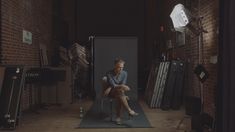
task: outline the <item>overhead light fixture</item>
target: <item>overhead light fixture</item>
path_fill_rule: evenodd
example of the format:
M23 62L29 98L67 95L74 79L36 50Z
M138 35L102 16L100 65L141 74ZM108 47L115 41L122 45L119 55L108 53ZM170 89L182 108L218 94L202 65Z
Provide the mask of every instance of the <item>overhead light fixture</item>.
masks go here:
M170 15L171 20L172 20L175 31L184 32L186 28L193 32L194 34L198 35L203 32L207 33L207 31L203 29L201 22L203 18L204 17L200 17L202 16L196 17L192 16L191 12L187 9L185 8L183 4L179 4L175 5ZM196 22L196 25L191 23L194 22L192 21Z
M186 8L181 4L177 4L173 9L170 15L171 19L173 23L174 28L176 31L180 31L180 32L184 31L185 27L186 26L190 23L190 19L191 19L190 15Z

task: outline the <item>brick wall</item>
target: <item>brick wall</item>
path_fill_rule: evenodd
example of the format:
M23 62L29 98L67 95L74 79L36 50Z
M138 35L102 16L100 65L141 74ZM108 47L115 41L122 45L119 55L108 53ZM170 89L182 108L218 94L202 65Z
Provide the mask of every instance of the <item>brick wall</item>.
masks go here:
M218 5L218 0L214 1L215 0L200 0L200 12L197 11L199 5L198 0L191 0L186 3L183 2L184 6L185 4L193 14L195 16L199 14L204 17L202 21L203 27L209 32L203 34L203 46L200 51L200 54L205 62L201 62L209 73L209 77L203 85L204 110L206 112L213 116L215 111L215 92L217 85L217 64L210 63L210 57L218 55L218 32L217 34L218 26L218 10L219 12ZM166 49L162 51L168 53L170 59L174 59L179 58L188 62L188 68L187 75L189 81L186 88L187 93L186 94L200 97L200 83L197 78L193 71L193 70L199 62L199 58L198 45L199 41L198 36L192 34L191 32L187 31L186 33L187 35L186 44L183 46L168 50ZM169 21L169 17L170 13L175 5L183 1L177 0L166 0L164 4L163 17L166 28L170 28ZM165 33L167 39L174 39L171 34L175 34L168 30ZM174 40L173 43L174 45ZM203 55L202 53L203 50Z
M36 66L40 66L39 48L39 44L45 44L48 49L49 65L51 60L51 56L53 56L53 50L55 46L52 42L52 12L52 0L43 1L29 0L1 0L1 54L2 56L1 61L1 65L15 65ZM23 109L28 109L30 102L30 98L29 94L31 94L33 90L30 89L34 88L30 85L27 85L23 91L22 101L21 105ZM32 44L27 44L22 42L22 31L25 30L32 32ZM32 96L33 100L36 97Z
M14 0L10 1L6 0L2 0L1 6L1 17L2 15L1 30L2 38L1 42L2 50L2 60L1 64L6 65L32 65L37 66L40 64L39 59L39 44L44 44L48 45L50 51L51 45L51 30L52 16L51 18L52 10L52 5L51 1L41 2L43 1L36 1L26 0L20 1ZM33 37L32 38L32 45L22 43L22 33L23 29L31 32Z

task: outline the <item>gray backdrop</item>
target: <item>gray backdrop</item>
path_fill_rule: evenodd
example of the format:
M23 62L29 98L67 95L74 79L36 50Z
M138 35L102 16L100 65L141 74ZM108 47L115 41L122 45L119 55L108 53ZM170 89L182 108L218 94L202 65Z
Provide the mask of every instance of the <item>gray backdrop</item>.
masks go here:
M128 72L127 85L131 87L131 91L126 94L133 100L137 100L137 88L138 90L137 81L137 76L138 78L137 71L137 52L138 42L137 37L95 37L94 40L94 89L96 90L97 96L95 97L99 97L102 88L101 83L101 79L105 74L108 71L114 67L114 62L115 58L121 58L126 61L125 65L124 70Z

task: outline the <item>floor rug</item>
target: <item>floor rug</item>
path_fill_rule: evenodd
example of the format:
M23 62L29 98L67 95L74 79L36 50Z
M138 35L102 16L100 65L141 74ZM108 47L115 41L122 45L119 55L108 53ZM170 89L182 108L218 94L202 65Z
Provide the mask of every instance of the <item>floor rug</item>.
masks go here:
M117 125L115 121L116 117L115 111L116 105L117 104L113 103L112 110L112 122L111 120L110 111L111 113L110 103L107 101L104 102L104 107L102 111L101 112L101 108L100 101L95 101L97 102L94 102L90 109L86 113L78 127L79 128L148 128L152 127L144 113L144 112L141 107L137 101L130 101L129 103L131 108L135 110L135 111L140 114L138 116L130 117L128 115L126 111L123 114L122 119L122 123L121 125Z

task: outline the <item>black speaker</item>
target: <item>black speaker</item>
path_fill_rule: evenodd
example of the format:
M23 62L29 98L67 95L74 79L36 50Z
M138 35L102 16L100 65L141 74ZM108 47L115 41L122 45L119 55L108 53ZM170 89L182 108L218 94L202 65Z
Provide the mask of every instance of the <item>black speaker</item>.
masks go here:
M198 114L196 114L192 116L191 119L191 128L192 130L196 130L196 132L203 132L203 119L202 115Z
M209 129L207 128L212 129L213 127L213 123L214 121L213 116L212 118L209 114L205 113L200 113L202 114L196 114L191 117L191 126L192 130L196 130L198 132L203 132L203 129L205 128Z
M66 79L66 71L64 70L53 70L53 76L56 81L65 81Z
M200 114L201 110L201 99L198 97L190 96L186 96L185 99L185 110L187 115L191 115Z

